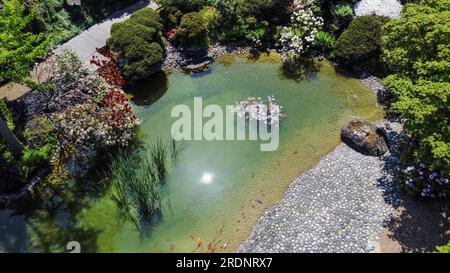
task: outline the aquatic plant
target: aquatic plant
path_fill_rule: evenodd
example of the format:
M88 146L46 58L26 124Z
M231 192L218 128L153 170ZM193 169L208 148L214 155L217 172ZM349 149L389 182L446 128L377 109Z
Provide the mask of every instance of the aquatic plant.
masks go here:
M140 156L129 154L123 154L113 161L110 167L110 174L112 185L112 198L120 209L131 219L139 230L142 230L142 225L149 222L155 214L161 210L163 203L160 193L159 182L156 169L154 164L148 157L140 158Z
M171 138L170 145L171 158L173 162L177 160L184 147L184 141L177 141Z
M167 171L167 167L166 163L168 153L167 152L167 147L168 149L166 142L160 137L158 137L153 140L149 146L149 150L150 156L154 165L156 169L156 173L159 180L159 181L163 181L165 175L166 175Z

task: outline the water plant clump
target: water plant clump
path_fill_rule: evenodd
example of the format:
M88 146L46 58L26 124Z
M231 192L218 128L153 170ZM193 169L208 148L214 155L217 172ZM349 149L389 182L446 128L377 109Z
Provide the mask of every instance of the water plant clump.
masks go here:
M167 162L168 150L167 152L168 147L166 142L160 137L156 137L150 144L148 148L149 148L149 152L150 156L155 168L157 178L162 182L167 172Z
M123 154L113 161L110 167L110 174L112 186L112 198L120 209L131 219L139 230L142 230L142 225L149 222L155 214L161 211L164 202L161 197L159 179L155 165L148 157L142 158L132 154Z

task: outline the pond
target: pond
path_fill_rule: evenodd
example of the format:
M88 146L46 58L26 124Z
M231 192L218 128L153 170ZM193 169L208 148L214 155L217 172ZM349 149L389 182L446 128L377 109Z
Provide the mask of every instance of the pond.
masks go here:
M49 202L28 207L0 211L0 251L64 251L68 241L80 241L82 251L115 252L221 252L234 251L241 241L245 239L264 210L281 198L288 185L302 172L314 166L322 156L333 150L339 142L340 126L354 116L376 121L382 117L382 109L377 105L375 94L362 85L360 80L337 73L328 62L306 63L287 72L276 55L264 55L259 57L230 55L219 59L206 71L199 74L187 75L180 71L157 75L148 83L140 83L135 87L134 110L141 120L141 136L144 142L149 141L156 136L170 137L170 127L175 120L170 114L173 106L181 104L192 106L194 97L202 97L204 104L231 105L250 96L259 97L275 96L279 104L283 106L286 116L280 121L280 146L275 152L261 152L259 141L187 141L183 143L183 151L169 172L163 194L170 203L163 211L160 219L144 232L138 232L135 226L120 215L107 190L86 195L85 191L96 177L74 182L84 186L75 190L60 190L60 196L53 195Z

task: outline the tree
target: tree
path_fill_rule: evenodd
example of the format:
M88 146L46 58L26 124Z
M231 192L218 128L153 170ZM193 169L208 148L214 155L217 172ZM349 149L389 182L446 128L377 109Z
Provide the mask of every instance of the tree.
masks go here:
M383 38L383 58L392 72L406 75L414 80L423 79L435 81L450 82L450 1L446 0L421 0L419 4L410 4L406 5L401 17L386 24L385 29L385 34Z
M450 169L450 60L450 0L419 0L417 4L407 4L399 19L392 20L386 24L383 39L383 58L393 74L385 79L386 86L394 95L389 110L405 120L404 133L405 140L401 148L401 162L402 168L399 175L408 191L427 197L442 197L448 195L450 191L449 175Z
M208 39L207 35L208 25L206 21L199 12L192 12L186 14L182 17L180 26L176 32L176 39L180 41L182 44L194 46L205 47L208 45Z
M44 57L47 53L51 39L42 33L35 34L30 31L30 24L36 15L36 11L34 8L27 14L26 9L20 0L5 0L3 10L0 14L0 81L14 81L19 82L24 78L28 76L36 59L40 57Z

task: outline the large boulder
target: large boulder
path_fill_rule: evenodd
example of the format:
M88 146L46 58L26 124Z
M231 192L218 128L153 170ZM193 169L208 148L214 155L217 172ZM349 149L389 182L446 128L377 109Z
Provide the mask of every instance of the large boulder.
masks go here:
M388 149L388 147L384 139L384 138L376 127L370 123L363 120L357 119L351 121L342 127L341 132L341 140L349 146L359 152L366 155L375 156L380 156L384 154Z

